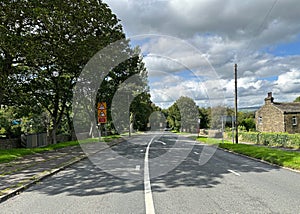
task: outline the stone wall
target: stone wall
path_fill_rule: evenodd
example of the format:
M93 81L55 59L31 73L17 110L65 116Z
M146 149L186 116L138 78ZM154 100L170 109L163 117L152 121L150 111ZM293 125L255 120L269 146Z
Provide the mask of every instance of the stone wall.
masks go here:
M5 149L20 148L21 146L21 140L18 138L15 138L11 139L0 139L0 149Z
M222 138L222 132L219 130L208 130L208 137L211 138Z
M299 126L300 118L300 113L296 114L298 113L292 113L288 114L285 114L285 119L284 117L286 132L287 132L291 134L300 133L300 124ZM293 125L293 119L294 115L297 119L297 124L295 125Z
M285 132L284 116L282 112L271 103L266 103L265 105L256 112L256 129L261 132ZM259 119L261 116L262 121L260 122L259 123Z

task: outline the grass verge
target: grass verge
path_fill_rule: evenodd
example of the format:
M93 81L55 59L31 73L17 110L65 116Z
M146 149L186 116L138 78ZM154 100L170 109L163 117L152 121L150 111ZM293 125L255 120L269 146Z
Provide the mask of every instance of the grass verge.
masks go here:
M35 148L22 148L10 149L0 150L0 163L6 163L27 155L32 155L32 154L45 152L67 147L74 146L79 146L79 143L89 143L98 142L98 138L89 138L89 139L78 141L73 141L63 142L55 144L52 144L45 147ZM120 137L119 135L113 135L111 136L107 136L101 138L106 142L109 142Z
M300 170L300 152L286 151L279 149L253 145L243 144L231 144L233 143L229 141L225 141L222 144L222 140L208 138L202 137L200 137L196 140L209 144L213 144L217 145L218 143L218 147L251 157L266 161L270 163L289 168Z

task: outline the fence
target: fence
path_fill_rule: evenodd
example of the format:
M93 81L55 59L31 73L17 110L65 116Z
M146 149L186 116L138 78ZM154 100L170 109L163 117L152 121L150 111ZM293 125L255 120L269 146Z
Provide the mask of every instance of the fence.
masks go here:
M48 145L47 134L48 133L40 133L36 134L30 134L26 136L26 143L25 147L28 148L42 147Z

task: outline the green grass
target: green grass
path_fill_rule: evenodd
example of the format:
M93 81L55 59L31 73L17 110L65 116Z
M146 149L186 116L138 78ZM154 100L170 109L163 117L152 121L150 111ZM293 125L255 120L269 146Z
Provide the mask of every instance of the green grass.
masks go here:
M194 134L196 133L186 132L180 132L173 130L170 132L180 135L189 135Z
M89 139L78 141L73 141L63 142L55 144L52 144L45 147L35 148L22 148L12 149L0 150L0 163L4 163L12 161L16 159L27 155L31 155L37 153L45 152L67 147L74 146L79 146L79 143L89 143L98 142L98 138L89 138ZM119 135L113 135L111 136L107 136L101 138L106 142L109 142L120 137Z
M262 146L249 145L245 144L232 144L232 142L228 141L224 141L224 143L223 144L221 140L202 137L196 139L200 141L209 144L213 144L217 145L221 148L229 150L238 153L269 162L277 165L286 167L294 169L300 170L300 153L298 152L279 150L281 149L270 148Z
M213 138L201 137L195 137L195 139L197 139L199 141L203 142L207 144L219 144L223 143L223 142L225 143L232 144L232 142L224 139L224 140L222 143L222 140Z

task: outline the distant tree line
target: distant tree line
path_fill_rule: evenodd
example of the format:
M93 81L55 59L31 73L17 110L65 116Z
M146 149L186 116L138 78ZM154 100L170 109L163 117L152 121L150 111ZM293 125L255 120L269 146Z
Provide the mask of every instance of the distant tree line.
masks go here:
M188 97L181 97L167 109L163 110L164 115L167 119L167 125L174 130L179 131L185 130L188 131L195 128L196 124L202 129L209 129L207 128L220 129L222 126L222 116L224 116L223 120L224 124L224 128L230 129L232 126L231 116L235 115L234 114L234 109L229 107L223 106L218 106L205 108L196 106L194 100ZM244 112L240 111L238 114L238 119L239 129L247 131L251 131L255 130L255 112ZM183 119L190 122L187 123L189 127L183 124ZM190 110L197 107L197 114ZM198 122L200 121L200 127Z

